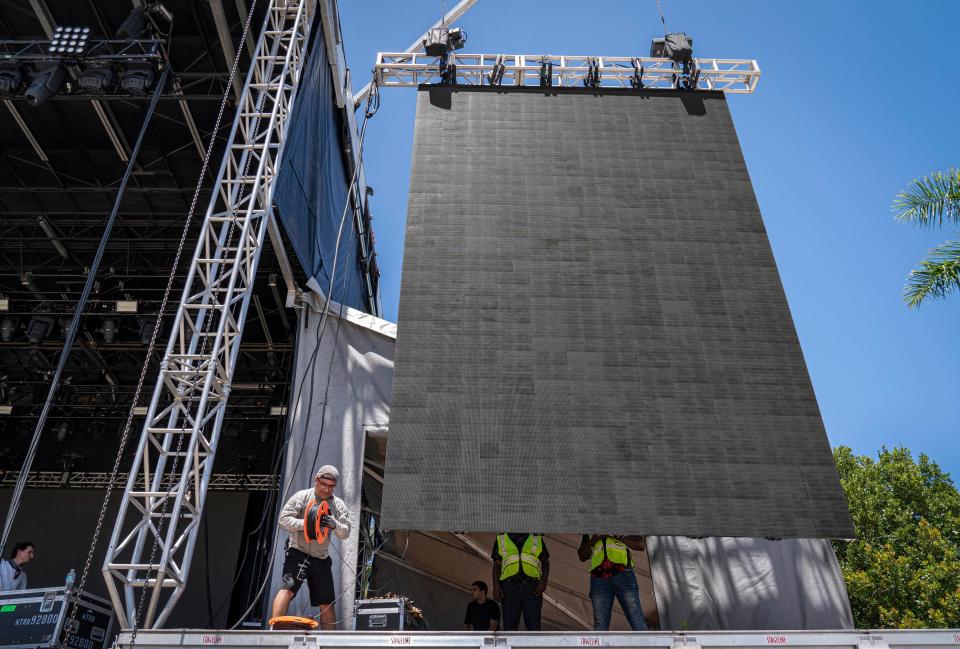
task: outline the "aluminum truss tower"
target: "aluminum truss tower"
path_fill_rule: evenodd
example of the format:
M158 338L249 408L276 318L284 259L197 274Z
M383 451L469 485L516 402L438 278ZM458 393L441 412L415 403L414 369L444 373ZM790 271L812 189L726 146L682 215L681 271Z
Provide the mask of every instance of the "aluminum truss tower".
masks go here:
M245 318L251 299L259 259L272 214L272 195L304 60L317 0L271 0L242 94L168 343L105 558L103 573L112 602L122 627L159 628L165 623L186 585L236 364Z

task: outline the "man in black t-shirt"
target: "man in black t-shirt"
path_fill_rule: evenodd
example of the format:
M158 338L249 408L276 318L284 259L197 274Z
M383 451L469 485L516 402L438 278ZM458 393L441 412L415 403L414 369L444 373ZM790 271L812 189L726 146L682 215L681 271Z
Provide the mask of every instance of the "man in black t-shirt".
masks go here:
M497 631L500 618L500 609L496 602L487 598L487 584L482 581L474 581L471 587L472 601L467 605L464 623L466 630L481 631Z

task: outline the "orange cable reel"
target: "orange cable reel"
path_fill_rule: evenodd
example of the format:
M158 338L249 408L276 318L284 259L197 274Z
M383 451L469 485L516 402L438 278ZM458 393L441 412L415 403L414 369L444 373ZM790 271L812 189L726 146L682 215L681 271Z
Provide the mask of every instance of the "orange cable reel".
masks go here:
M326 541L331 529L321 524L322 517L330 514L330 509L328 501L324 500L319 502L315 499L311 499L304 511L303 528L303 532L304 538L307 543L315 542L322 543Z

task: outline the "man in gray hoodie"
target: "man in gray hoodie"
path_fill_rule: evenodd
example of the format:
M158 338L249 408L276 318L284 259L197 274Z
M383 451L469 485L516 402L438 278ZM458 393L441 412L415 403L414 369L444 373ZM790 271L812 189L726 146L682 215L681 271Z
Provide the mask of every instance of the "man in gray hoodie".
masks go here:
M305 580L308 585L311 605L320 608L320 627L325 630L334 630L336 625L334 585L329 554L331 533L344 540L349 537L351 529L348 510L344 501L332 494L340 477L337 468L326 464L317 471L313 487L295 493L286 503L280 513L279 526L290 533L283 566L281 586L273 601L272 612L274 618L286 615L289 604ZM324 501L329 509L329 514L320 515L314 526L304 531L305 516L313 524L317 508L311 513L308 509L312 501L322 508ZM317 529L328 529L321 539L315 539Z

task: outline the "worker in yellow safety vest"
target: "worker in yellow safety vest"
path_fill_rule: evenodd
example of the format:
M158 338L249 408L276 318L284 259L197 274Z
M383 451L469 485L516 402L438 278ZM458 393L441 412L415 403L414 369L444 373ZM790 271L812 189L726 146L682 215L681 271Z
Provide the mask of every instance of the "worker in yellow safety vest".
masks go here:
M630 550L641 551L645 549L644 537L640 536L583 535L578 551L578 557L583 561L590 560L590 597L592 602L594 615L594 629L600 631L609 630L614 598L618 600L631 628L636 631L647 630L639 596L639 589L633 568L635 564Z
M502 628L507 631L518 631L520 618L522 614L526 631L540 630L543 595L547 585L549 573L549 554L542 536L528 533L502 533L496 537L492 551L493 567L492 573L494 598L502 603Z

